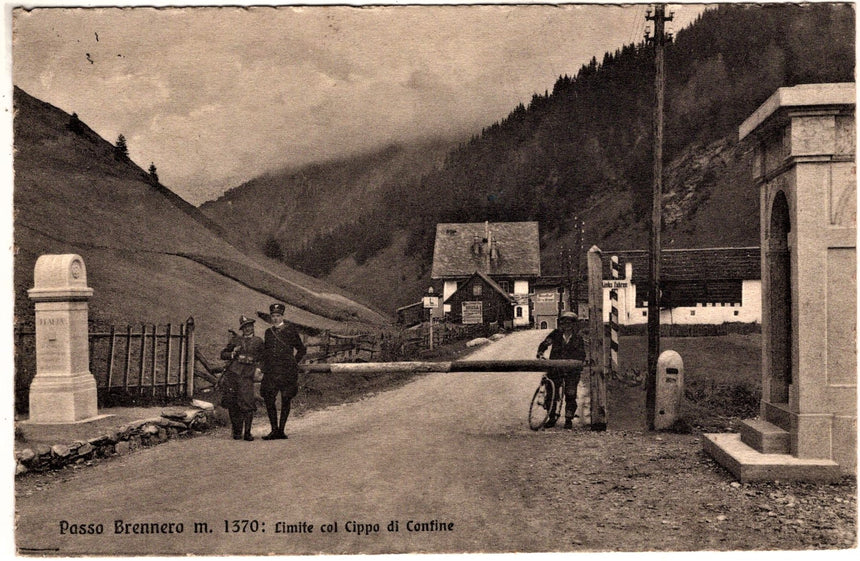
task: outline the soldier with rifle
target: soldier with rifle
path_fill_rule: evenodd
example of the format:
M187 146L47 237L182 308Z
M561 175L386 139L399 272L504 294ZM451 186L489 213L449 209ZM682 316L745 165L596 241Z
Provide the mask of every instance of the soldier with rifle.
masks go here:
M220 383L222 394L222 404L229 412L233 439L252 441L251 427L256 407L254 389L254 375L262 357L264 341L254 335L254 320L242 315L240 321L241 337L231 330L232 336L230 341L221 353L221 359L229 361L226 367Z

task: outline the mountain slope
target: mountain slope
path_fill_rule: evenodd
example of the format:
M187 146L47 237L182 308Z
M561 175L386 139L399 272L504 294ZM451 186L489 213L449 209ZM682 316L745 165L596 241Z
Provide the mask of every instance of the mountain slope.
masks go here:
M297 272L280 263L252 259L217 235L220 227L162 185L153 185L146 173L131 162L114 156L114 147L78 121L72 128L70 115L15 88L14 97L15 197L15 312L18 325L31 325L33 311L25 290L33 286L33 267L39 254L75 252L83 255L94 295L90 303L90 317L97 323L127 324L177 322L194 315L202 343L222 340L227 328L235 328L239 315L267 309L272 300L282 300L289 304L288 319L307 328L341 331L367 330L388 323L386 317L350 299L343 290Z
M297 251L317 237L371 215L382 206L387 193L393 188L411 188L423 174L440 165L453 143L439 140L411 145L392 145L379 151L349 158L306 166L300 169L275 172L256 178L228 191L216 200L202 204L200 210L229 232L235 244L259 251L290 253Z
M317 229L299 251L284 252L284 261L357 291L386 311L417 300L428 285L435 227L438 222L540 221L543 273L560 274L559 251L575 245L575 215L584 220L583 248L597 245L603 249L647 249L652 178L653 47L631 44L581 67L575 76L560 76L550 93L535 94L528 106L520 104L507 117L446 154L442 165L423 171L421 179L389 185L384 195L362 199L358 190L347 193L352 206L366 214L351 224ZM664 161L664 247L750 246L759 244L758 194L751 180L749 147L737 144L737 126L778 88L804 83L853 81L855 64L855 12L851 4L724 5L705 12L695 24L677 33L675 42L667 47ZM234 197L253 197L254 181L231 192ZM381 286L399 278L398 291ZM321 183L316 189L324 195L330 187ZM278 234L274 228L260 234Z

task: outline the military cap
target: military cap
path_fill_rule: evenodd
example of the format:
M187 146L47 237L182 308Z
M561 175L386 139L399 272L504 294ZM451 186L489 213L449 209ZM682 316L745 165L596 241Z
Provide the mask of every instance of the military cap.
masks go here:
M576 321L578 318L577 314L571 311L565 311L561 313L559 317L559 321L563 321L567 320L572 321Z
M239 320L240 328L242 328L247 325L255 324L255 320L242 315Z
M270 306L270 314L279 314L283 315L285 311L285 305L280 303L275 303Z

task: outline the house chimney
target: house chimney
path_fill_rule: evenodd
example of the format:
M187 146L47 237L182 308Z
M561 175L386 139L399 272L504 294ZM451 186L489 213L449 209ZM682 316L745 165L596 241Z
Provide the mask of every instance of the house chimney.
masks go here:
M485 265L485 270L488 275L491 271L492 264L493 262L493 258L492 254L493 248L492 234L490 230L488 221L485 221L485 240L487 244L487 249Z

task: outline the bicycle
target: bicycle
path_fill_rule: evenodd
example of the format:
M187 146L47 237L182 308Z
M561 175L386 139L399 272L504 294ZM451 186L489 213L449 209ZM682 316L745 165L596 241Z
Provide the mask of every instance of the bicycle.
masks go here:
M555 384L549 377L545 371L531 401L528 417L531 430L537 431L544 427L551 415L554 419L558 419L563 411L565 395L565 382L562 378L561 385L557 393Z

